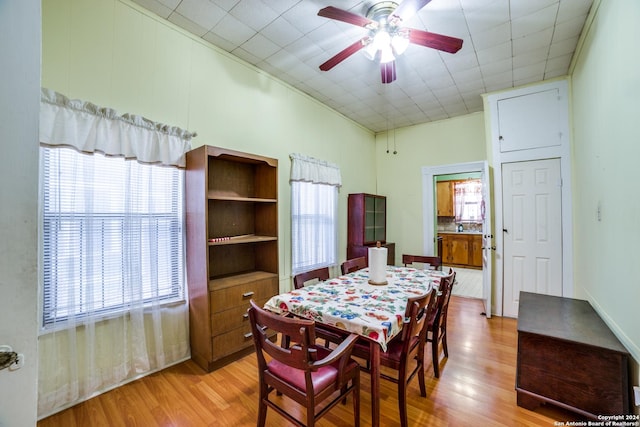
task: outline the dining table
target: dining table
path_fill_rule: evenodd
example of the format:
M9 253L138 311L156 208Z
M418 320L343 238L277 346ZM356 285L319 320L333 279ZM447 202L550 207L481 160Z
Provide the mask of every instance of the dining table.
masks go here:
M326 325L335 330L358 334L370 347L371 394L372 426L376 427L380 425L380 406L379 401L380 379L380 351L386 351L388 342L400 333L405 321L405 313L408 299L430 293L439 287L440 279L445 275L442 271L417 269L412 267L386 266L385 272L386 280L382 282L371 282L369 278L369 267L322 282L309 284L302 288L273 296L265 303L264 308L275 313L296 316L313 320L320 326Z

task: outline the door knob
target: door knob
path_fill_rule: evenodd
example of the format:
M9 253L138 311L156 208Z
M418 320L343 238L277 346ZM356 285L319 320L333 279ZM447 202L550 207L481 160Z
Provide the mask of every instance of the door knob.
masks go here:
M503 232L507 233L508 235L508 230L504 228L503 227Z

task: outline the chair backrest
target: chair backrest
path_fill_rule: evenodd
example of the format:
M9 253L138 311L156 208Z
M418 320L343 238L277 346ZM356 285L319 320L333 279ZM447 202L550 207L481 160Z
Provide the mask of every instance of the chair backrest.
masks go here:
M431 293L416 297L409 298L405 312L405 323L402 330L402 339L404 343L403 348L403 354L407 352L409 348L411 337L418 336L423 340L425 333L426 335L427 328L425 327L427 318L427 312L426 308L429 301L433 298L432 295L436 291L432 291Z
M342 274L347 274L361 269L366 268L367 264L366 259L363 255L363 257L359 257L351 259L344 261L341 265L341 270Z
M263 309L256 305L252 299L250 303L249 314L252 335L256 349L260 373L266 369L267 363L264 353L283 364L300 370L309 371L313 362L317 359L316 350L311 346L315 341L315 321L281 316ZM284 336L290 336L295 345L290 348L284 348L269 339L268 331L280 333Z
M444 316L446 319L446 314L453 284L455 277L455 272L450 267L448 274L440 279L440 284L437 290L432 291L433 297L431 301L430 299L427 309L427 316L429 325L439 325Z
M294 288L299 289L303 287L305 282L315 279L319 281L324 281L329 279L329 267L325 267L297 274L293 279L294 283Z
M437 256L429 256L415 255L403 254L402 259L403 265L407 266L416 262L421 263L428 264L437 270L442 270L442 261L441 257Z
M454 286L456 273L451 267L447 275L441 279L442 297L442 301L439 308L440 312L440 328L446 328L446 324L448 311L448 307L450 299L453 286Z

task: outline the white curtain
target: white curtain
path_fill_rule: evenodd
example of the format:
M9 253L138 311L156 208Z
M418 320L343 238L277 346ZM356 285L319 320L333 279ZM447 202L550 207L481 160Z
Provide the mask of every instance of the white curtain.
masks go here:
M292 274L327 266L331 267L337 264L338 189L341 185L341 176L339 167L335 164L298 154L290 154L292 163L290 180L292 192L291 204L292 208Z
M115 387L189 358L188 309L185 290L183 216L185 154L190 148L190 139L196 134L131 115L119 115L116 111L66 97L46 89L42 89L40 122L41 158L40 176L41 180L40 279L41 285L39 354L38 417L42 418Z
M339 167L335 164L300 154L295 153L290 155L292 163L290 181L292 182L296 181L307 182L318 184L324 184L339 187L341 186L341 175Z

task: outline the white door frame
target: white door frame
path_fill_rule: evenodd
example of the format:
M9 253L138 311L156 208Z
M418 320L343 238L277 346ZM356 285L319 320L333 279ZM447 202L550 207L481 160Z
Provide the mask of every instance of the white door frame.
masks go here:
M435 229L434 231L435 217L434 193L435 181L435 176L463 173L478 172L483 172L483 185L488 191L490 195L491 184L488 161L481 161L479 162L474 162L427 167L422 167L423 191L423 253L427 254L431 254L435 253L434 245ZM485 299L485 315L490 319L492 312L492 295L491 266L492 254L485 242L491 242L491 238L485 238L484 235L489 235L493 234L490 229L492 223L491 216L491 204L489 199L485 203L487 216L484 223L489 229L483 228L483 248L487 246L487 249L483 249L483 257L487 256L488 269L483 276L483 299Z
M502 316L503 274L503 241L502 164L505 163L545 159L550 158L560 158L561 164L562 194L562 240L563 296L571 298L574 290L573 281L573 238L571 176L570 150L569 143L570 137L568 111L568 84L566 80L557 80L552 82L535 85L487 96L486 100L489 107L489 115L491 123L491 130L488 143L492 148L493 161L492 165L493 173L493 181L495 244L496 248L495 253L494 272L496 296L496 315ZM548 89L557 88L559 92L559 99L563 103L561 123L561 145L557 146L500 153L498 114L497 105L500 99L517 96Z

